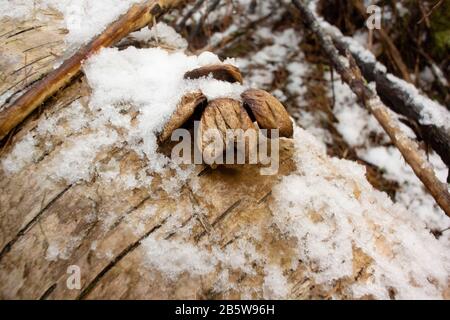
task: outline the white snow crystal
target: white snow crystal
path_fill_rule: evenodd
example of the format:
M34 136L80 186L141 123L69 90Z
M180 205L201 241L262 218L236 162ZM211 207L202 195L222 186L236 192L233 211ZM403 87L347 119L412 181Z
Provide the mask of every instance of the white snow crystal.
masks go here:
M150 29L146 28L142 29L139 31L129 34L138 41L145 42L152 40L163 43L167 45L173 46L175 49L184 50L188 47L187 41L170 26L163 22L159 22Z
M423 298L442 298L441 294L447 285L450 262L445 246L433 237L420 219L416 219L401 206L393 204L386 194L376 191L366 180L364 167L349 161L332 158L328 159L321 145L303 129L296 128L295 132L297 172L285 177L273 191L275 201L272 206L275 222L281 231L297 238L299 258L312 269L311 276L316 282L331 286L335 280L353 275L353 246L357 246L373 259L370 269L370 280L356 285L353 293L356 298L370 292L375 298L389 298L387 287L395 287L398 299Z
M289 292L288 288L289 288L287 280L284 276L280 267L275 265L266 265L265 268L266 275L264 279L263 289L263 293L264 299L272 300L273 299L285 299Z
M31 16L35 16L36 9L42 9L53 8L59 11L63 14L65 26L69 32L65 39L72 49L86 43L94 37L102 32L107 26L130 8L133 4L141 2L143 0L79 0L75 1L69 0L0 0L0 6L2 9L0 17L23 18ZM41 16L35 18L46 19L45 14Z
M185 272L195 275L202 275L214 271L215 261L212 261L210 255L206 252L191 244L183 242L164 240L159 240L151 236L142 241L142 245L146 252L145 258L147 265L163 272L169 279L174 280Z

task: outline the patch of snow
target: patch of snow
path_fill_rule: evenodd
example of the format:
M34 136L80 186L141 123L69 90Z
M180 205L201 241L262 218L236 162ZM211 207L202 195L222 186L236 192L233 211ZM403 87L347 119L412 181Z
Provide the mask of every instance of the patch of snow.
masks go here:
M49 261L56 261L59 259L64 260L68 260L76 247L80 244L83 239L83 236L63 236L65 237L60 237L51 240L47 249L45 259Z
M409 97L409 102L418 106L424 107L420 110L421 118L422 116L420 123L424 125L434 125L445 128L446 130L450 130L450 113L445 107L434 101L420 94L418 90L415 86L400 79L396 77L391 74L386 75L390 81L396 86L407 93Z
M422 221L427 224L428 228L436 230L441 230L450 226L450 219L443 212L432 197L426 191L422 183L407 164L397 148L393 147L380 147L382 146L359 150L358 154L361 158L385 171L385 177L399 182L400 187L396 194L396 201L403 204L409 211ZM433 166L437 177L445 184L447 173L447 167L435 153L430 153L429 159Z
M16 173L20 171L27 165L34 161L37 153L36 146L37 142L29 132L24 138L15 144L13 150L1 161L3 168L7 174L12 174Z
M280 184L273 190L274 202L271 206L274 213L274 220L280 230L297 239L299 258L311 267L310 276L323 285L332 285L336 280L351 276L353 272L353 246L358 247L374 260L369 268L371 276L365 283L360 283L354 287L355 299L369 292L376 298L387 299L389 295L386 288L395 287L398 299L431 298L442 298L441 293L447 286L450 263L446 247L432 236L421 219L414 219L402 206L394 204L385 194L375 190L366 180L364 167L349 161L327 157L321 145L312 136L302 129L296 128L295 132L297 172L283 178Z
M103 0L99 1L83 0L71 1L73 0L0 0L0 6L2 10L0 17L9 17L19 19L33 16L36 18L46 20L45 14L40 14L36 15L38 9L44 10L51 8L58 10L63 14L65 26L69 31L65 39L71 48L76 48L86 43L94 37L102 32L107 26L130 8L134 4L141 2L143 0Z
M117 140L117 133L113 130L101 132L93 133L82 136L70 137L66 143L65 141L65 146L47 165L47 170L50 177L56 180L65 180L68 184L72 184L83 181L89 181L91 178L95 167L93 164L96 157L103 147L108 147L114 144Z
M174 49L183 50L187 49L188 45L187 41L170 26L163 22L159 22L150 29L148 28L144 28L138 31L131 33L130 36L139 41L145 43L150 41L154 41L168 45L174 48Z
M146 252L145 261L148 266L161 271L171 280L176 280L182 273L187 272L193 275L203 275L214 271L215 261L211 259L210 255L205 252L194 245L188 243L168 240L159 240L151 236L142 241L142 246Z
M264 279L263 290L263 295L264 299L270 300L279 299L286 299L289 292L288 290L289 286L286 278L283 274L282 270L279 266L273 265L265 265L265 271L266 275Z

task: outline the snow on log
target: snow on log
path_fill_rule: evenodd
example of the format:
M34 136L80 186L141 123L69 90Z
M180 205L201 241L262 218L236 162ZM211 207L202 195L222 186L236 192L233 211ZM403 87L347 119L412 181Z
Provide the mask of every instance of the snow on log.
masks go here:
M181 51L168 52L159 48L147 49L129 48L125 50L104 49L86 61L80 81L74 82L45 104L45 110L33 121L27 120L0 156L0 298L57 299L139 298L143 299L280 298L449 298L449 280L450 261L445 244L432 236L421 221L412 217L402 205L394 204L386 194L375 190L366 180L364 167L353 162L329 157L323 145L303 129L295 127L293 139L280 139L279 173L266 176L260 175L261 165L243 165L213 170L203 165L178 165L169 158L171 147L169 143L158 146L157 137L184 95L199 90L209 99L231 97L240 102L246 85L221 81L212 78L184 79L186 71L221 62L214 54L188 56ZM67 284L69 266L78 266L81 273L81 290L69 290ZM222 63L233 64L232 59Z
M46 75L43 79L38 81L34 84L23 94L8 106L5 107L0 110L0 141L14 128L19 124L32 112L46 100L70 82L73 78L79 74L82 62L89 57L97 52L102 48L111 46L116 44L126 36L132 32L138 30L151 23L164 12L181 1L179 0L149 0L135 4L117 20L111 23L102 33L90 40L88 44L80 48L69 58L57 68Z

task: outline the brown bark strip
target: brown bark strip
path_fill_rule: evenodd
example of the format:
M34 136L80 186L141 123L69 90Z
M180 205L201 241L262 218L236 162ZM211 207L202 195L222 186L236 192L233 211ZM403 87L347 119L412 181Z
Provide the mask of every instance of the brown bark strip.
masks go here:
M64 62L61 66L50 73L43 79L34 85L7 108L0 113L0 141L15 127L19 124L32 112L48 98L66 85L80 72L82 63L87 58L97 52L102 48L111 46L115 44L130 33L152 23L156 17L160 16L165 11L178 4L182 0L149 0L142 3L132 6L127 13L122 16L116 21L109 25L106 30L96 37L88 44L80 49L71 57Z
M450 195L445 184L440 181L436 176L431 166L424 155L419 149L417 144L406 136L401 130L397 121L390 115L390 111L381 101L377 94L367 86L365 81L351 53L347 52L347 56L350 62L350 68L345 65L331 39L323 30L312 12L307 6L304 1L292 0L293 4L301 13L306 25L316 36L321 47L343 79L357 96L361 102L375 117L389 136L394 144L399 150L416 175L423 183L427 188L438 204L449 217L450 215Z

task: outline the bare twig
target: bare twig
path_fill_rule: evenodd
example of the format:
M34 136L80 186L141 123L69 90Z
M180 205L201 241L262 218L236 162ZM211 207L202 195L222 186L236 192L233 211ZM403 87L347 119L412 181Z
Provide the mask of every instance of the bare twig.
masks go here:
M195 4L187 13L180 22L175 28L177 32L179 32L185 28L187 22L191 17L194 13L198 11L205 1L206 0L198 0Z
M227 36L223 37L218 43L210 44L196 51L196 53L200 53L206 51L210 51L219 54L226 48L233 43L242 37L247 35L259 25L272 16L272 12L270 14L249 22L244 26L241 27L236 31Z
M450 168L450 133L448 129L434 124L421 124L422 112L425 108L423 104L426 98L416 99L411 99L409 92L395 83L401 80L392 75L388 75L382 68L377 67L377 62L374 58L372 62L359 52L359 49L348 42L340 32L330 32L329 34L340 51L344 52L349 49L367 81L374 81L376 84L376 89L382 100L386 105L394 111L404 116L417 125L421 132L421 136L439 155L448 168Z
M149 0L142 3L133 5L127 13L122 16L116 21L109 25L106 30L96 37L88 44L77 51L73 56L68 59L58 68L51 72L44 78L34 85L7 108L0 113L0 141L15 127L48 98L66 85L80 72L82 61L86 59L93 54L102 48L111 46L115 44L130 33L152 23L154 17L159 16L173 6L181 2L181 0Z
M216 9L219 4L221 0L212 0L212 1L207 8L204 14L195 26L195 27L192 31L189 37L189 41L187 42L191 43L192 39L199 33L205 22L209 14Z
M431 9L428 13L423 12L423 17L421 19L417 24L420 24L425 20L427 24L427 27L431 27L430 26L429 18L432 14L443 2L443 0L439 0ZM422 11L422 7L421 5L421 9Z
M388 50L393 61L395 67L397 67L401 74L402 78L406 81L411 83L413 82L409 73L408 68L402 59L402 56L394 42L386 31L382 28L380 29L376 29L375 31L378 35ZM366 19L368 18L367 12L363 2L359 0L354 0L354 5L357 10L360 14L360 15Z
M303 1L296 0L292 0L293 4L301 13L307 26L316 36L321 47L343 79L357 96L363 105L372 113L389 136L394 144L399 150L407 162L411 167L417 176L425 185L438 204L449 217L450 215L450 195L445 184L439 181L423 153L420 152L417 144L406 136L400 128L397 120L392 116L390 111L381 101L377 94L368 86L351 54L347 50L347 57L351 66L346 66L332 41L330 36L326 35L315 16Z

